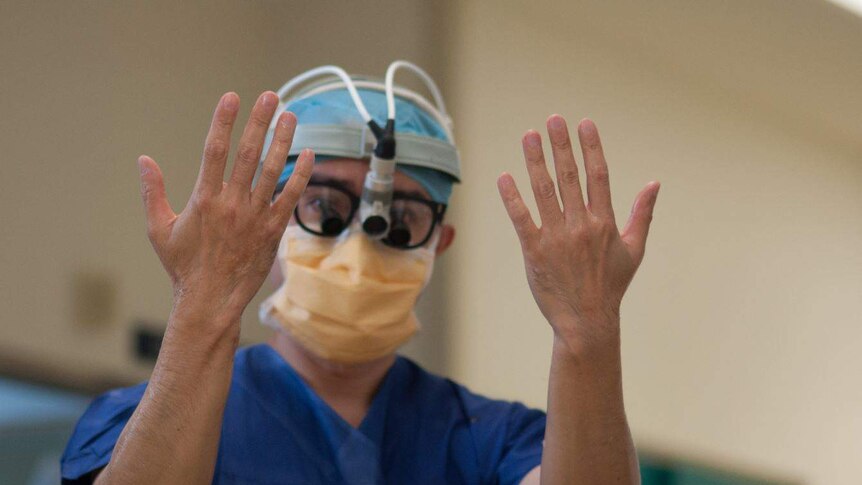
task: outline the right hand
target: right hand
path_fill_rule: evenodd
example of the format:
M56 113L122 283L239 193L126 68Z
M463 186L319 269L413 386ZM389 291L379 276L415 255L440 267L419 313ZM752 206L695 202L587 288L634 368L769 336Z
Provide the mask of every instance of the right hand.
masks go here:
M281 193L273 202L272 195L287 158L296 125L296 117L288 111L279 117L274 137L257 184L251 187L269 123L277 107L279 97L269 90L258 98L242 135L229 182L223 182L232 129L238 112L240 98L234 93L225 93L217 105L206 140L200 172L193 192L185 208L178 214L174 213L167 200L162 172L154 160L142 154L138 161L149 239L173 283L175 312L180 305L194 309L196 316L230 322L238 321L243 311L262 284L272 265L279 243L296 204L311 175L314 155L309 149L300 154L294 173Z

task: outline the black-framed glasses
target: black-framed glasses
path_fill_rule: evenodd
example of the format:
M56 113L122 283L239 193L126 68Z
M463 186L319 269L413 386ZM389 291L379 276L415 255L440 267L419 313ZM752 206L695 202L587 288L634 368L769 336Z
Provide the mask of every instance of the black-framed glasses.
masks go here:
M360 198L340 183L333 181L315 181L311 180L298 201L294 212L297 223L305 230L313 234L324 237L336 237L348 227L355 216L360 204ZM442 220L447 205L396 191L393 195L390 217L390 229L381 241L388 246L400 249L412 249L425 245L431 237L436 226Z

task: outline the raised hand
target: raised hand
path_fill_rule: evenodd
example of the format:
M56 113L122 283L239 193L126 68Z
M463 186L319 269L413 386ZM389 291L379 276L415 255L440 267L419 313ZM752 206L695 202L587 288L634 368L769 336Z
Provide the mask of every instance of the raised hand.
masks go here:
M243 310L262 284L273 262L278 245L298 198L306 186L312 170L313 152L304 150L298 160L295 172L277 199L272 202L272 195L288 154L296 124L295 115L286 112L279 117L274 137L257 184L252 184L268 126L278 104L277 94L267 91L258 98L241 138L229 182L223 182L232 131L239 107L239 98L234 92L223 95L216 108L206 140L200 171L193 193L181 213L175 214L167 201L162 173L155 161L147 156L138 158L142 195L146 213L148 236L173 284L176 305L192 301L197 316L224 317L237 321Z
M611 202L608 170L597 130L592 121L584 120L577 126L586 175L587 201L585 205L577 166L565 120L559 114L548 118L547 127L552 149L556 175L556 188L547 169L540 135L531 129L522 139L525 161L541 220L541 227L535 224L510 174L504 173L498 178L498 189L521 243L529 286L540 309L552 326L556 337L563 342L576 354L581 354L588 345L618 337L621 300L643 257L647 235L659 189L659 182L648 183L637 196L630 216L622 232L618 231Z

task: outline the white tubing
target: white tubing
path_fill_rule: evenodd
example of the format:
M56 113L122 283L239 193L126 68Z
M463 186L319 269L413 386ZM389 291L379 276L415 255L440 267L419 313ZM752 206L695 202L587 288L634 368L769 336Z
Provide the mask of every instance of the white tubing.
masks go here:
M445 130L450 142L454 143L452 128L452 122L447 113L442 96L437 86L427 72L409 61L397 60L388 67L382 88L387 98L388 119L394 120L396 113L394 94L410 99L418 104L434 116ZM369 123L372 119L357 91L356 87L360 86L364 88L379 89L377 83L362 81L353 81L350 77L342 68L332 65L325 65L307 71L291 79L278 90L279 106L270 123L269 130L274 130L278 118L286 109L289 94L300 85L316 77L326 74L331 74L340 78L350 95L357 110L365 123ZM401 68L407 68L420 77L433 97L437 108L433 107L419 95L409 90L394 87L394 73ZM312 90L312 93L327 91L333 88L332 84ZM311 93L303 93L303 98Z
M406 99L412 102L431 115L440 125L445 131L450 143L454 144L454 139L452 131L452 120L446 115L440 112L438 108L419 94L407 89L394 86L392 90L395 95ZM334 81L333 82L315 87L302 92L294 101L313 96L321 93L344 88L345 86L342 82ZM372 90L384 93L386 92L385 84L375 81L355 80L354 83L357 89L363 89Z
M432 95L437 105L437 109L444 117L448 118L444 102L441 94L436 84L427 72L414 64L403 60L395 60L387 69L385 79L385 89L387 100L388 119L394 120L396 115L393 85L395 72L401 68L406 68L414 72L417 76L421 78Z
M277 93L279 97L279 106L274 115L268 129L273 130L276 122L285 109L288 94L298 86L313 78L318 77L324 74L333 74L340 78L345 85L360 115L366 124L372 119L360 97L357 91L353 81L343 69L337 66L331 65L325 65L307 71L291 79L280 88Z

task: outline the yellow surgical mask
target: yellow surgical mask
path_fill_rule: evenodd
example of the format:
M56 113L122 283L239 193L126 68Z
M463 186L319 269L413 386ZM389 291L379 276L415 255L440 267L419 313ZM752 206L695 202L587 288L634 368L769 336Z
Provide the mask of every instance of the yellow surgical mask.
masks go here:
M357 363L369 361L392 353L418 330L419 323L414 313L414 307L432 272L436 242L427 247L410 250L393 249L371 240L355 226L336 239L320 237L308 233L298 226L288 226L282 239L277 256L284 278L282 286L261 304L259 316L264 324L287 332L305 348L325 359L343 363Z

